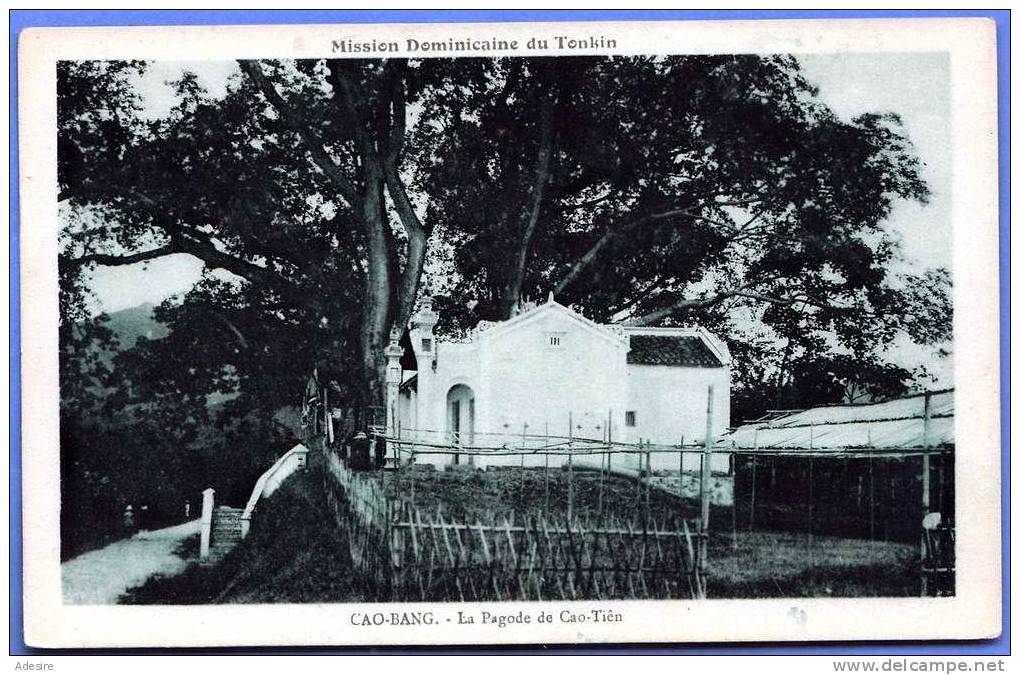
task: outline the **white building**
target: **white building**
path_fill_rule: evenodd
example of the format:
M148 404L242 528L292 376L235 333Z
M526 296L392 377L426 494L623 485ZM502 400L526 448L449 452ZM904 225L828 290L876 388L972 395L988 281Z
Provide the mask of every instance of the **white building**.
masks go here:
M418 370L403 372L397 416L401 437L436 444L496 447L521 445L517 438L534 447L545 436L603 440L611 434L613 441L626 443L649 442L665 445L702 443L707 433L709 390L712 394L711 434L718 436L730 426L730 357L726 344L704 329L652 328L597 324L551 299L502 322L482 322L463 342L438 341L433 332L436 316L428 307L414 317L410 336ZM654 454L652 469L680 469L680 454ZM520 458L474 458L475 464L520 463ZM713 456L713 471L728 470L728 455ZM419 459L439 463L462 461L453 454ZM625 455L612 460L636 468L637 455ZM698 457L693 453L684 457L683 468L697 468ZM545 459L526 457L534 464Z

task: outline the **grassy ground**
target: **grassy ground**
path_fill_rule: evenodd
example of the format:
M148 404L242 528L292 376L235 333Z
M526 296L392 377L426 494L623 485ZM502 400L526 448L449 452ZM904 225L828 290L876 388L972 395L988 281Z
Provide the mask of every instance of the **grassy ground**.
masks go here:
M129 603L174 604L304 602L356 602L365 600L353 581L345 543L324 500L318 470L312 469L291 477L273 497L263 502L248 537L218 565L206 568L193 563L180 576L155 578L127 593L120 601ZM917 596L919 592L915 546L896 543L816 536L809 542L806 533L738 531L734 548L729 508L713 508L712 523L723 524L710 538L709 598ZM387 492L410 499L413 485L414 504L432 511L441 504L444 513L470 522L546 508L544 471L525 470L523 487L519 470L436 472L419 467L415 471L387 477ZM598 473L577 471L574 480L577 513L595 520L600 491L603 511L620 519L640 520L645 501L632 480L617 478L600 479ZM677 516L694 517L694 503L653 491L649 510L658 523L668 522ZM549 471L549 514L565 514L567 504L567 474L560 470ZM197 555L197 538L184 542L186 556Z
M804 532L738 531L734 548L731 508L712 506L710 520L712 527L709 552L710 598L913 596L919 594L918 547L902 543L815 536L809 540ZM517 469L437 471L423 465L387 475L387 494L411 500L423 511L434 512L439 505L451 517L471 523L494 516L499 520L539 509L556 517L563 517L567 511L568 473L557 468L549 470L549 499L546 507L546 471L538 469ZM646 495L632 479L610 476L603 479L597 471L574 471L575 513L592 521L598 521L600 514L640 524L646 509ZM661 527L670 528L677 517L696 518L697 504L653 489L647 503L650 515Z
M917 596L920 590L917 547L899 543L830 537L814 537L809 541L805 533L773 532L738 532L734 548L732 532L712 534L709 555L709 598L820 597L882 597Z
M569 499L569 473L564 469L550 468L548 472L541 469L500 468L486 471L463 469L449 471L435 470L424 464L386 475L386 487L388 496L411 501L425 512L434 512L441 505L443 513L466 522L497 520L539 511L558 519L566 516ZM573 473L574 495L574 514L586 520L597 521L601 515L612 514L615 518L636 523L645 515L646 491L635 480L612 475L602 476L596 471L575 469ZM649 514L658 523L672 523L679 517L696 517L696 508L693 503L654 489L648 499ZM729 513L729 508L720 510L720 516ZM714 516L719 507L712 507Z
M141 586L128 591L119 601L126 604L177 604L311 602L357 602L362 600L350 577L351 566L339 532L324 500L321 487L321 476L312 470L294 475L270 498L261 503L249 535L217 565L205 567L194 563L177 576L153 578ZM183 543L185 555L197 556L197 537Z

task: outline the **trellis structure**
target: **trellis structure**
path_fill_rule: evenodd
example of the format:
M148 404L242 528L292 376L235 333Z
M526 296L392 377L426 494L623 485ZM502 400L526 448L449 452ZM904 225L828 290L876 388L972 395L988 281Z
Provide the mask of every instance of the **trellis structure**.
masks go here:
M387 598L471 600L508 598L705 597L707 588L710 459L717 453L731 455L739 477L740 466L751 475L750 490L741 495L743 504L734 496L731 523L717 522L713 531L732 529L734 546L738 536L738 506L747 514L746 529L754 529L762 494L756 494L762 472L790 463L806 474L802 521L791 529L805 530L810 543L813 535L825 533L827 509L838 513L839 484L833 477L856 478L856 499L869 508L870 526L864 537L875 539L889 535L876 532L875 481L881 471L893 490L885 509L909 524L918 542L922 595L953 594L955 573L953 501L953 402L951 390L862 406L834 406L804 411L786 411L713 439L709 428L706 444L621 443L613 440L609 424L602 439L543 434L473 433L470 439L452 438L440 431L414 431L381 424L370 429L373 439L387 446L388 469L375 472L375 478L350 472L337 460L335 504L351 523L353 556ZM567 514L554 517L548 507L503 521L458 522L439 510L427 512L414 503L414 477L410 479L410 499L386 501L385 476L420 459L453 454L499 460L505 469L519 467L523 496L525 467L549 470L550 463L567 471ZM601 478L613 474L634 477L635 490L648 502L655 458L665 453L695 456L698 468L698 517L666 523L649 518L650 511L639 506L631 523L602 520L601 506L595 517L585 522L574 507L573 471L597 469ZM913 477L897 485L889 467ZM918 519L911 518L909 504L917 504ZM783 493L797 492L788 479ZM637 461L612 461L621 455Z
M852 534L872 539L909 537L918 543L921 595L951 595L955 588L954 470L955 460L954 393L951 388L870 404L826 406L806 410L780 411L740 427L719 439L719 450L734 453L737 485L749 483L741 495L747 499L746 528L753 529L760 524L756 513L762 503L762 473L770 474L774 484L777 466L785 473L782 494L789 505L791 495L805 506L800 516L808 537L826 526L826 513L853 511L853 500L866 521L862 531ZM814 489L820 478L826 481L826 491ZM889 532L889 521L895 519L900 531ZM733 513L734 538L738 530L736 507ZM807 489L796 490L797 483Z

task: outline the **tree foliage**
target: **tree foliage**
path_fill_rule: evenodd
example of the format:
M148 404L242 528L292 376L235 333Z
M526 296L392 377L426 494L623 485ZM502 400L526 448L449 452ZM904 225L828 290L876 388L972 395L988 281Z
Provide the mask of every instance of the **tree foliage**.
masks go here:
M62 62L58 68L58 174L63 224L60 255L62 391L68 413L82 417L101 405L155 421L177 443L211 445L203 430L216 423L228 434L275 434L277 411L298 402L308 374L315 370L341 400L375 403L381 395L382 351L393 329L401 333L420 298L432 298L448 333L514 314L523 299L554 296L596 320L658 325L702 325L727 338L735 355L736 396L756 407L897 394L911 375L888 361L885 351L899 337L936 345L952 330L948 272L910 268L885 224L896 201L927 199L919 163L895 114L867 114L845 121L826 107L791 56L717 56L241 61L222 95L211 96L190 72L173 84L175 104L166 116L148 116L136 85L147 65L135 62ZM158 308L170 335L123 350L116 363L96 358L89 345L114 339L88 311L88 272L96 267L139 264L173 255L190 255L205 263L204 279L185 295Z

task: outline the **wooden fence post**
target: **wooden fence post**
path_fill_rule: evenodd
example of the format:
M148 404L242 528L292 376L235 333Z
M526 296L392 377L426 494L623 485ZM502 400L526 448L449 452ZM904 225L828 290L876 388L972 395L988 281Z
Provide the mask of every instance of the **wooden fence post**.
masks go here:
M569 427L568 438L568 491L567 520L569 524L573 517L574 503L573 446L573 434L572 411L568 415L568 423Z
M813 562L813 552L810 552L813 546L813 534L812 530L813 512L813 455L809 454L808 459L808 471L807 475L808 481L808 487L807 538L810 556ZM814 434L814 428L811 424L809 427L809 450L813 452Z
M922 464L921 471L922 493L921 497L922 521L929 513L931 509L930 488L930 458L929 451L930 441L931 401L931 392L925 391L924 398L922 440ZM925 568L929 554L924 529L922 524L920 548L921 566L921 597L929 595L929 580Z
M646 441L646 448L650 448L645 454L646 473L645 500L645 512L646 530L648 521L651 517L650 497L652 488L652 481L651 460L652 454L650 450L651 445L651 441Z
M754 451L751 457L752 461L751 470L751 489L750 502L749 525L748 530L753 532L754 528L756 501L756 488L757 457L759 437L757 427L754 434Z
M710 494L711 450L714 444L713 433L713 409L714 387L709 384L706 411L706 431L701 461L700 492L699 549L698 564L706 590L708 581L704 579L708 549L708 541L710 506Z
M930 457L929 453L930 443L931 401L931 392L925 392L924 397L923 427L922 440L923 457L922 466L922 517L928 515L931 507L930 488Z
M201 516L200 553L200 558L208 558L210 550L211 528L214 505L214 496L215 490L212 488L208 488L203 491L203 496Z
M642 492L642 486L641 482L643 470L643 452L641 451L644 443L643 438L639 437L637 445L638 446L636 454L637 458L637 477L635 486L636 490L636 496L635 509L640 515Z
M869 538L874 541L875 535L875 502L874 479L874 469L873 460L874 458L871 429L869 425L867 432L868 438L868 450L869 448L868 461L869 489Z
M386 462L385 453L380 464L380 484L384 495L385 495L386 483L385 468ZM373 446L370 450L370 458L374 459L375 448L373 443ZM389 441L385 441L384 447L388 446ZM378 443L378 438L376 438L374 442Z
M734 462L733 477L733 484L731 488L731 520L732 538L731 542L732 548L735 552L737 549L737 510L736 487L736 479L735 456L731 455L732 461Z
M608 417L606 425L603 431L603 448L604 452L600 454L600 465L599 482L597 500L597 509L596 511L598 520L601 522L603 502L603 492L606 473L605 465L608 454L609 444L609 438Z
M522 443L520 461L520 484L519 495L522 507L522 509L524 505L525 463L525 457L523 453L526 448L527 442L527 423L524 423L522 427Z
M612 469L612 459L613 455L612 450L613 445L612 432L612 422L613 418L612 413L612 409L609 409L607 428L608 447L610 451L607 456L607 472L611 473Z
M549 513L549 420L546 420L546 449L545 453L546 457L546 473L545 477L546 499L546 512Z
M813 561L813 476L813 456L808 456L808 508L807 529L808 545L811 550L811 556Z

